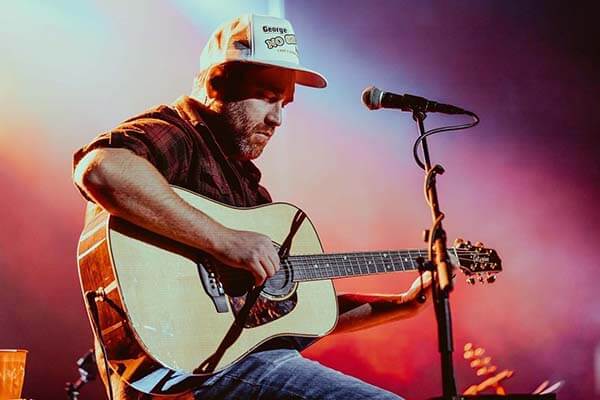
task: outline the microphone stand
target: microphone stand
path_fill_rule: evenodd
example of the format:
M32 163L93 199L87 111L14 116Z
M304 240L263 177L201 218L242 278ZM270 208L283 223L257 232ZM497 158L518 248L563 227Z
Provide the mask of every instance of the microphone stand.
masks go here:
M67 382L65 386L65 390L67 394L68 399L73 400L79 400L80 389L89 382L95 380L98 371L95 362L95 356L94 351L91 349L80 358L76 362L80 376L80 377L75 383Z
M444 169L439 165L431 166L429 151L425 136L424 120L427 116L423 110L413 110L413 118L417 123L419 133L421 140L426 172L425 187L427 202L431 209L433 225L431 229L425 231L424 239L429 244L428 248L429 258L423 265L423 270L430 270L432 274L432 290L435 313L437 322L439 350L441 359L441 365L443 392L443 396L436 399L443 400L458 400L462 398L458 396L455 381L452 355L453 351L453 342L450 303L449 295L452 290L452 265L448 262L447 243L447 238L441 222L445 215L440 211L436 185L436 176L444 173Z
M453 288L452 279L452 265L448 262L447 243L446 234L442 227L443 214L440 209L438 199L436 185L436 176L444 173L444 169L437 164L432 167L430 159L424 126L424 121L426 117L427 105L413 104L413 118L417 123L425 163L424 168L426 173L425 182L426 200L431 209L433 223L431 229L425 231L424 239L428 244L428 260L418 259L419 271L432 271L432 292L438 331L438 341L441 360L442 383L443 395L430 400L497 400L501 399L510 400L556 400L555 393L540 395L521 394L497 395L468 395L462 396L457 393L452 357L453 349L452 325L449 295ZM465 114L473 116L476 120L474 125L453 127L457 129L463 129L473 126L478 122L478 118L473 113L465 112ZM424 300L423 296L420 300Z

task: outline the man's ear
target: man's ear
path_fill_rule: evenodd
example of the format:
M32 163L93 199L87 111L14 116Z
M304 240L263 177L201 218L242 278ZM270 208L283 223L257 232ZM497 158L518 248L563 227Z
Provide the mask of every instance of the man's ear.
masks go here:
M205 81L205 90L208 97L214 99L221 100L225 92L225 78L223 69L218 66L214 68L210 71L206 80Z

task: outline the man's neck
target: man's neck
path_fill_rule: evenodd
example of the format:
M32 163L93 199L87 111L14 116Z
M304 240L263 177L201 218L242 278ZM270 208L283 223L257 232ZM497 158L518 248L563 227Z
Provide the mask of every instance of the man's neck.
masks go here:
M192 93L189 97L193 106L193 111L198 114L200 120L203 120L209 128L218 142L223 152L229 159L243 162L232 156L234 146L232 142L233 133L231 133L229 127L224 123L224 119L218 110L219 108L217 104L213 102L207 104Z

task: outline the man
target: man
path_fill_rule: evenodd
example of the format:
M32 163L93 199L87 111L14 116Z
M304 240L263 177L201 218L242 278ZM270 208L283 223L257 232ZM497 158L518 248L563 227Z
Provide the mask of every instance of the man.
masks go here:
M295 84L323 88L327 84L322 75L300 66L294 32L288 20L246 14L216 29L202 53L200 69L191 96L181 98L172 106L160 106L125 122L78 151L74 158L74 181L85 197L93 201L112 214L142 227L204 251L229 266L249 271L258 286L279 270L279 257L269 237L261 234L227 228L185 202L171 189L170 184L181 186L231 205L248 207L271 202L270 194L259 184L260 173L251 161L260 156L271 137L282 123L282 108L293 100ZM331 399L373 398L398 399L395 395L301 357L298 352L308 345L306 341L294 337L273 340L233 366L209 378L194 392L197 398L208 399L274 398ZM335 333L354 331L414 315L423 305L416 299L430 283L426 275L423 281L417 280L407 292L401 295L373 295L347 294L338 296L340 314ZM147 398L125 387L115 389L114 398Z

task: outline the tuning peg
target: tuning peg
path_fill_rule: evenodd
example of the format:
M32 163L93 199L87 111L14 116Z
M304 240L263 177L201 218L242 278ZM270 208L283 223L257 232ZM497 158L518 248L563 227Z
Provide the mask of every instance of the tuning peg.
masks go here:
M487 278L487 283L494 283L497 279L496 275L489 275Z
M475 283L475 279L474 277L470 277L466 279L467 284L472 285L476 284Z

